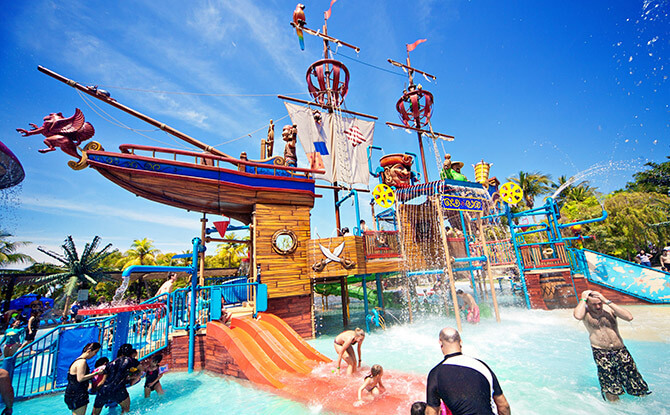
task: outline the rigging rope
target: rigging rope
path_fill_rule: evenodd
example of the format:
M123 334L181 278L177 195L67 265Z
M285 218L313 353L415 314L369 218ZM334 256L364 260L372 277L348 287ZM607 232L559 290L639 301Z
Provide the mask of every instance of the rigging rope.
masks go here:
M124 87L109 85L98 85L99 88L117 89L149 93L162 94L183 95L202 96L225 97L265 97L270 96L275 97L278 95L284 95L288 96L297 95L309 95L309 92L300 92L277 94L278 93L258 94L237 94L215 93L179 92L181 91L165 91L136 88Z
M359 63L363 65L371 67L378 70L392 74L399 76L405 77L406 76L404 73L400 73L386 69L383 68L363 61L346 55L341 53L335 53L338 55Z
M100 107L94 103L91 99L85 96L82 92L77 90L77 92L81 98L91 110L103 119L111 124L121 128L129 130L135 133L148 139L167 146L171 145L171 144L155 139L141 132L147 132L160 131L159 129L143 130L135 129L126 125L109 114ZM174 142L178 144L181 148L188 149L188 147L184 146L182 142L179 141L174 137L166 133L164 133L173 138ZM108 117L106 117L100 113L104 114ZM94 109L97 108L98 110Z

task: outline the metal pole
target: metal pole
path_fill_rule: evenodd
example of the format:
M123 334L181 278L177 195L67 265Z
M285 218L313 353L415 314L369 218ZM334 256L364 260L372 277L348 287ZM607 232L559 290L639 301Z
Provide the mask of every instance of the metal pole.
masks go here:
M486 258L486 269L488 277L491 290L491 294L494 306L495 313L498 324L501 321L499 311L496 292L495 293L495 288L491 273L491 268L489 255L488 248L486 244L486 240L484 235L482 222L484 221L480 219L478 223L478 227L480 235L480 242L483 247L483 253Z
M520 279L522 284L522 288L524 296L526 303L527 309L531 309L530 301L528 293L525 279L523 262L520 255L517 244L516 239L516 235L514 230L512 214L510 209L509 204L505 204L506 211L505 213L507 217L510 230L510 240L513 246L520 274Z
M340 236L341 223L340 222L339 199L339 188L335 188L337 189L333 189L334 195L335 218L336 223L337 235ZM337 181L332 184L336 187L337 187Z
M356 227L358 230L358 236L361 236L362 233L360 227L360 215L359 202L358 193L356 189L353 189L351 192L353 193L355 202L356 220Z
M459 210L459 214L461 221L463 229L464 240L466 253L466 257L471 257L470 252L469 245L468 234L464 217L463 212ZM473 270L469 270L470 275L474 294L475 294L475 298L479 298L480 300L478 292L476 288L476 283Z
M203 251L199 256L200 260L199 267L199 278L198 282L200 286L205 286L204 282L205 275L204 277L205 259L205 252ZM201 224L201 237L200 237L203 247L205 246L206 242L206 235L207 223L208 221L206 217L206 213L202 213L204 214L200 220Z
M362 276L362 282L364 301L364 312L365 318L366 332L370 332L370 327L368 319L368 312L369 312L366 281L366 276L364 273Z
M194 368L195 342L195 338L196 332L195 328L196 320L196 299L197 289L198 267L198 258L201 242L200 238L195 237L192 242L193 243L191 279L191 289L190 293L191 295L189 319L189 348L188 369L188 373L192 373Z

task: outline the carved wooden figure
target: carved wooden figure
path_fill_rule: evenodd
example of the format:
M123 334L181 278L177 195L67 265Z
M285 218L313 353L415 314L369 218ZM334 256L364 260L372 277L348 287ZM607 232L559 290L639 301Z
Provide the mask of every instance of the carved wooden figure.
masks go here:
M56 147L60 147L63 152L80 160L82 159L77 150L77 146L82 142L89 139L94 135L95 131L92 125L85 121L84 114L77 107L73 116L65 119L61 113L52 113L45 117L43 126L39 127L36 124L30 123L32 130L17 129L24 137L33 135L42 134L47 138L43 142L49 148L37 150L43 154L49 152L56 150Z
M297 138L297 125L287 125L283 127L282 138L286 143L284 151L284 158L287 166L297 166L296 144Z

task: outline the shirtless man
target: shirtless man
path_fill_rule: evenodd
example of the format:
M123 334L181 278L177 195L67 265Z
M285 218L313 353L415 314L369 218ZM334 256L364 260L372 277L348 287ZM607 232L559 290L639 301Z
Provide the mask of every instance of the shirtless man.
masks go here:
M462 300L464 304L464 308L466 308L468 312L467 317L467 321L470 323L475 324L480 322L480 313L479 308L473 296L459 289L457 290L457 294Z
M603 398L609 401L617 401L624 390L629 394L637 396L643 396L651 393L646 383L638 371L635 362L624 344L618 329L617 317L627 321L633 321L633 316L629 311L613 303L597 291L586 290L582 294L581 299L573 312L573 316L578 320L582 320L588 331L594 359L597 365L599 381Z
M354 373L361 363L361 347L362 343L365 338L365 333L361 328L357 328L354 330L348 330L341 333L334 339L334 346L338 355L337 366L337 370L339 375L340 365L343 358L348 363L347 372L350 375ZM356 363L356 354L353 347L357 343L358 355L358 363Z
M173 286L177 279L177 274L175 273L171 273L167 280L163 283L157 292L156 291L155 297L165 294L169 294L172 290Z

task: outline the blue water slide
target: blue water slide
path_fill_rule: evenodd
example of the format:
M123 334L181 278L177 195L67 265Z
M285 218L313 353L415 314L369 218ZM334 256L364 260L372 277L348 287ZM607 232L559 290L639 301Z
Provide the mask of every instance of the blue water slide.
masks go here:
M575 251L578 261L583 264L582 269L588 281L592 282L623 293L632 296L657 304L670 304L670 273L590 250L584 249L579 251Z

